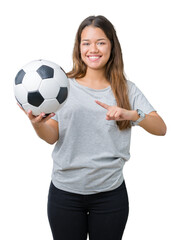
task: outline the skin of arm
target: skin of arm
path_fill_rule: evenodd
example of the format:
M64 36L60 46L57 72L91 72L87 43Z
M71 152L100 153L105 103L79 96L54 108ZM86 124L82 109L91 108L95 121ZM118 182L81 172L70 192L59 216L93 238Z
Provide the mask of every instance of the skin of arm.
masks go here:
M107 110L106 116L106 120L111 120L120 121L127 120L134 121L138 120L139 116L136 110L128 110L115 106L110 106L106 104L99 101L95 100L96 103ZM166 131L167 129L165 124L161 117L154 111L146 115L146 117L139 123L139 127L140 126L148 132L152 134L160 136L164 136L166 133Z
M32 115L32 111L29 111L26 113L30 120L38 136L45 141L50 144L53 144L58 140L59 136L58 126L58 122L52 119L50 119L53 115L54 117L54 113L53 113L48 116L44 118L45 113L42 113L38 116L36 117Z
M153 111L154 112L152 112L148 114L147 113L145 119L140 122L139 125L140 126L146 130L148 132L152 134L160 136L164 136L166 134L167 128L163 120L157 113Z
M54 144L59 138L59 133L58 122L50 118L52 117L56 114L52 113L47 116L48 117L44 117L46 113L42 113L38 116L34 116L30 110L27 113L17 102L17 104L20 108L28 117L30 121L38 136L45 141L50 144Z

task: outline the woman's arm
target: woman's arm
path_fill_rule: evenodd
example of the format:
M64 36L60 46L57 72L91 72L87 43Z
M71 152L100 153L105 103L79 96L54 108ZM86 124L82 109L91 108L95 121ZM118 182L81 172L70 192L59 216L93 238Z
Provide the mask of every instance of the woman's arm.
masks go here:
M35 117L30 110L27 113L17 102L17 104L24 112L28 117L38 136L45 141L50 144L54 144L59 138L59 133L58 122L50 118L53 117L55 115L54 113L50 114L46 117L43 116L46 114L42 113L38 116Z
M26 113L30 120L38 136L45 141L50 144L54 144L58 139L59 137L58 122L50 118L55 115L53 114L51 114L45 118L44 117L44 113L42 113L38 116L36 117L32 115L32 111L29 111Z
M108 120L122 121L124 120L137 121L139 117L137 111L133 110L128 110L115 106L110 106L106 104L99 101L95 100L96 103L102 107L106 109L107 109L106 118ZM150 133L155 135L164 136L166 133L166 126L164 122L160 116L154 111L149 114L146 114L146 117L139 123L139 127L140 126Z
M139 123L139 127L140 126L146 130L148 132L155 135L164 136L166 133L167 129L165 124L162 118L154 111L150 113L145 115L145 119L144 119ZM137 111L132 111L132 119L130 120L135 121L139 118L139 114L138 116Z

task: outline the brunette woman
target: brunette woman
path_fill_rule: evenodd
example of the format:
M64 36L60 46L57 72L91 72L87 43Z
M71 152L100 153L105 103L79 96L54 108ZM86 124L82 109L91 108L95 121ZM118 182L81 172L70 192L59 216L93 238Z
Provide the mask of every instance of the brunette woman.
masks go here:
M131 132L132 126L138 125L150 133L156 135L165 135L166 131L166 126L164 122L157 112L136 85L125 77L121 48L114 28L110 21L102 16L90 16L81 23L77 32L73 53L73 69L67 74L70 84L70 92L66 103L56 114L52 114L45 118L43 113L37 117L33 116L31 110L27 113L39 137L51 144L57 143L52 154L53 160L53 164L52 179L49 191L48 202L48 216L54 240L86 240L88 234L90 240L118 240L122 239L123 232L127 221L129 209L128 198L126 187L123 175L123 167L125 163L130 157L129 153Z

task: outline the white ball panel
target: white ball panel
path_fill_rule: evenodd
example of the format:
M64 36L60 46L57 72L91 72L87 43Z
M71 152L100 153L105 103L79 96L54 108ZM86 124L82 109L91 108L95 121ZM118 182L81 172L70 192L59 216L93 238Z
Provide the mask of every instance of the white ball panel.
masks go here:
M47 100L46 100L42 103L40 107L41 111L41 112L50 113L55 112L59 109L60 105L56 99L49 99Z
M42 80L41 84L39 88L39 91L44 98L47 99L52 98L56 98L56 96L57 96L60 89L59 85L58 84L55 80L54 78L49 78L51 79L46 79Z
M33 61L32 61L27 64L23 66L23 69L26 73L30 71L35 71L40 67L43 65L42 62L43 61L35 60Z
M54 77L61 87L68 87L69 85L69 80L64 72L59 68L60 69L55 69L54 72Z
M41 112L40 107L36 107L31 105L32 104L27 103L22 105L24 109L26 112L30 110L32 110L32 114L35 116L38 116Z
M60 68L60 66L53 62L46 60L42 60L41 63L42 65L46 65L54 69L56 68Z
M37 72L33 72L33 71L31 72L27 72L29 73L25 74L22 84L23 84L27 91L34 91L38 90L39 87L42 79L41 78Z
M18 101L22 104L27 103L27 92L23 85L21 84L17 84L19 85L15 85L14 88L14 93Z

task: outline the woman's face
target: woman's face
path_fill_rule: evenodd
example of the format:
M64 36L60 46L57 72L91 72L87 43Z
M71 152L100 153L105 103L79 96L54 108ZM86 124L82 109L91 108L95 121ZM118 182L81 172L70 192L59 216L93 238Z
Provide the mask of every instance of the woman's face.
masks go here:
M104 32L99 28L91 26L88 26L83 29L81 36L81 40L80 47L81 57L83 61L87 66L88 68L96 70L100 70L100 69L104 70L105 66L109 59L111 52L111 45L110 41L106 36Z

